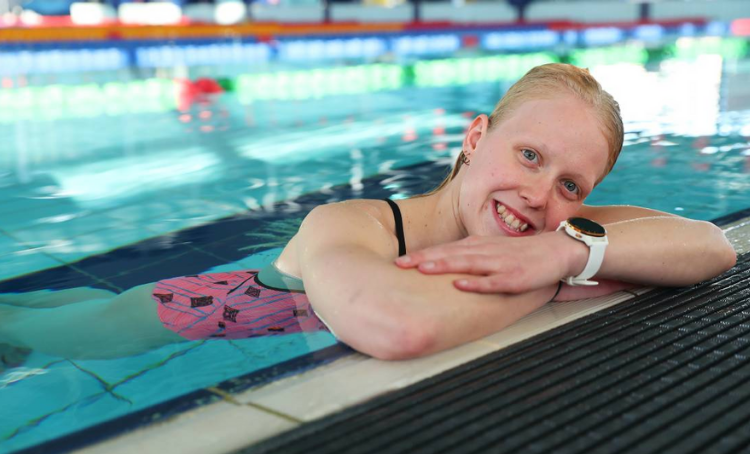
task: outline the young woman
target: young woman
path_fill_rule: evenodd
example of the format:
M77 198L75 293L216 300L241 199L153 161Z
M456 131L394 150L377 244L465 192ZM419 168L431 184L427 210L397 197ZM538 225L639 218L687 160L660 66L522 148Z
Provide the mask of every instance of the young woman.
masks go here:
M102 358L134 354L169 343L202 338L242 338L329 329L341 341L362 352L383 359L405 359L431 354L493 333L549 302L600 296L635 285L682 286L708 279L732 267L737 257L720 229L711 224L632 206L596 207L583 205L585 198L611 170L622 147L623 131L618 105L587 71L569 65L553 64L534 68L508 91L490 116L480 115L471 123L453 173L430 194L399 201L355 200L316 207L273 265L265 269L182 277L140 286L119 295L92 288L0 296L0 341L69 358Z

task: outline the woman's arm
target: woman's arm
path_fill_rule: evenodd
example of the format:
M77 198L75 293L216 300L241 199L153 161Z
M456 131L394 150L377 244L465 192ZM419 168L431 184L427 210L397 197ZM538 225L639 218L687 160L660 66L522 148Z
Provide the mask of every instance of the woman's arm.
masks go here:
M546 303L556 291L555 284L522 295L482 294L460 292L451 283L462 275L425 276L414 270L402 270L392 265L397 251L397 242L374 215L355 203L341 203L318 207L310 213L303 223L298 234L298 257L306 291L315 310L329 324L341 340L359 351L381 359L405 359L434 353L483 337L499 330Z
M709 222L695 221L648 209L628 206L584 207L575 215L595 220L608 229L609 242L602 266L593 280L604 279L642 285L669 286L690 285L715 276L732 267L736 261L736 254L720 229ZM456 287L465 291L487 293L511 292L520 293L547 286L565 277L579 275L588 260L588 248L582 243L571 238L563 232L548 232L534 237L513 238L501 237L470 237L460 241L409 253L408 261L396 261L403 268L417 268L424 274L469 273L473 277L455 281ZM578 299L602 295L602 288L591 287L573 292L566 287L561 294L565 300L574 293Z
M598 222L606 227L609 241L602 266L597 274L597 278L623 281L643 285L666 286L680 286L691 285L715 276L734 266L736 262L736 253L720 228L709 222L692 220L653 210L633 206L599 207L584 206L580 211L580 215ZM578 253L571 252L571 274L582 271L588 257L587 247L571 239L574 246L578 246Z

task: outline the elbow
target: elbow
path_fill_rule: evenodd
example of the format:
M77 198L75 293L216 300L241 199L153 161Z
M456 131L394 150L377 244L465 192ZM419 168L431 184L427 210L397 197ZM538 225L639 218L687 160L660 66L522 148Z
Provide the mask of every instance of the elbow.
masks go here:
M431 354L438 349L438 332L437 325L428 311L409 310L415 306L409 302L409 298L399 294L380 295L383 300L368 301L366 306L378 309L369 311L356 310L349 314L348 323L344 326L335 328L340 335L339 339L359 352L381 360L399 360L412 359Z
M733 267L737 264L737 254L721 228L715 224L707 221L692 221L696 224L702 226L704 230L696 235L700 238L705 240L697 243L702 245L700 249L696 251L699 255L702 263L707 267L703 269L710 275L705 276L701 276L701 280L715 277Z
M430 333L421 328L417 331L406 335L397 340L393 347L388 359L393 360L402 360L413 359L429 355L434 352L435 337Z
M384 342L380 342L377 348L367 353L376 358L383 360L402 360L413 359L431 354L435 351L437 335L430 323L423 319L415 321L409 321L402 318L394 322L384 335Z
M722 273L732 268L736 265L737 261L737 255L735 250L730 245L724 250L723 259L723 266Z
M716 235L714 241L709 249L703 251L702 258L707 267L703 269L706 275L699 276L698 282L716 277L737 265L737 253L720 228L714 227Z
M718 227L712 224L709 224L711 227L715 236L715 242L716 246L713 249L714 255L713 253L714 259L712 263L715 263L717 268L715 275L718 275L734 267L737 261L737 256L736 252L722 230Z

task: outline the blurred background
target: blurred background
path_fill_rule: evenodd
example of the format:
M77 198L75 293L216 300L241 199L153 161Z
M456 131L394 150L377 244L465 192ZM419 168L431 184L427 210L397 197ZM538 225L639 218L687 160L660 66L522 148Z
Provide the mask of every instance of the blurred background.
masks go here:
M138 1L0 0L0 293L89 286L119 292L137 285L180 275L261 267L273 261L308 211L317 204L352 198L403 198L432 189L446 175L459 152L465 129L476 114L489 113L509 86L535 65L561 61L588 68L621 105L626 130L624 150L614 170L586 201L591 204L634 204L708 221L750 207L750 0L664 0L326 1L310 0ZM0 389L5 412L0 417L0 453L34 446L227 380L239 377L337 344L327 332L308 336L282 336L234 342L190 342L138 356L104 361L72 361L0 345Z

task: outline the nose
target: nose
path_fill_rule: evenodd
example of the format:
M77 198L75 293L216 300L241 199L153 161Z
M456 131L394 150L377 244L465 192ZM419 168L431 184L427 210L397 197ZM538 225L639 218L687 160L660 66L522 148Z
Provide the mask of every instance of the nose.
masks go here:
M528 184L522 188L519 194L521 198L525 200L529 207L540 210L546 208L548 202L551 197L554 183L551 179L542 177L540 177L530 180Z

